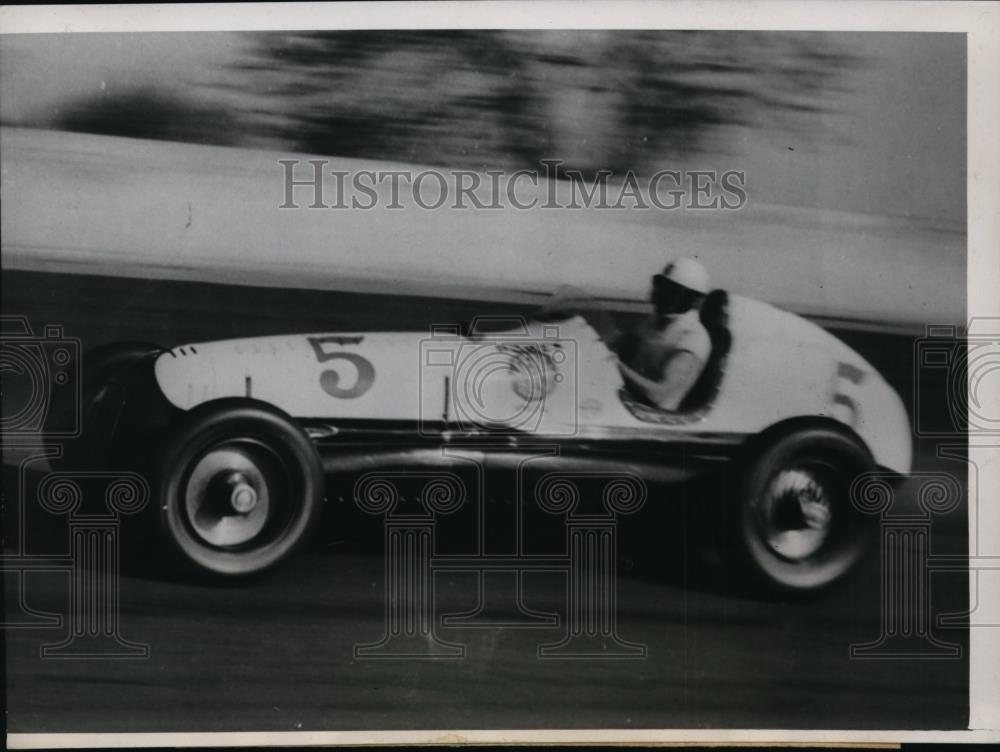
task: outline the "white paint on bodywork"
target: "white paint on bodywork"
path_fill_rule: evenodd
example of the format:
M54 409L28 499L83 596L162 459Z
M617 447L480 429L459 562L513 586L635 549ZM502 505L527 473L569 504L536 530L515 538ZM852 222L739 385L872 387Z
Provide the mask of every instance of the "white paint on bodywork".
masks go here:
M848 425L864 440L879 464L902 473L910 470L911 445L909 421L901 400L870 364L832 335L801 318L756 301L732 295L730 309L732 343L719 395L701 420L673 425L658 425L636 419L618 398L622 380L613 355L581 317L552 324L531 323L496 335L474 338L456 336L432 337L424 333L327 333L256 338L197 344L163 353L155 362L156 377L165 397L184 411L212 399L248 396L268 402L298 418L353 419L436 422L446 415L453 424L485 416L499 423L544 436L671 436L710 433L756 434L786 419L809 416L829 417ZM526 346L532 353L546 352L544 398L533 401L524 388L523 372L511 366L512 358ZM371 364L373 378L365 382L359 359Z

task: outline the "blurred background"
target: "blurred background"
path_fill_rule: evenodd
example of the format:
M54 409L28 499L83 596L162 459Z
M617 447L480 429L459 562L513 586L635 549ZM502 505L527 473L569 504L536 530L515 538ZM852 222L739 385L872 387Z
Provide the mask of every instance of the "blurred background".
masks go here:
M807 315L921 329L928 323L962 323L965 318L965 39L956 34L674 31L462 31L6 35L0 39L0 144L4 159L4 260L6 268L363 292L367 290L530 304L562 284L574 284L619 306L642 306L651 274L676 255L696 255L711 269L715 284ZM601 170L649 176L661 169L742 171L749 202L741 211L546 211L281 211L285 180L278 159L327 154L331 170L400 169L419 165L476 170L540 170L539 161L556 158L588 179Z
M964 36L944 34L706 31L464 31L433 32L158 33L5 36L1 43L0 116L3 124L142 138L249 147L476 169L535 168L542 158L556 158L585 173L603 169L644 174L693 162L703 166L719 161L749 173L755 201L964 222L965 104Z

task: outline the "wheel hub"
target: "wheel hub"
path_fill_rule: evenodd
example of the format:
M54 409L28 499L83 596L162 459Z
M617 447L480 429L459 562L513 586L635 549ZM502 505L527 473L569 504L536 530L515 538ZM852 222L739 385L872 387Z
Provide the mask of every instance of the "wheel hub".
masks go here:
M195 534L210 545L221 547L243 546L254 539L265 527L269 517L271 488L275 487L275 479L265 452L253 445L234 442L214 448L203 455L194 466L188 479L185 494L185 508L189 525Z
M242 473L233 473L227 478L227 482L231 488L229 500L230 505L234 512L238 514L246 514L251 512L256 506L258 502L258 495L256 490L246 479Z
M765 540L772 550L784 558L795 561L806 559L816 553L828 538L833 518L831 501L828 489L813 471L797 468L777 473L769 485L760 510L761 521Z

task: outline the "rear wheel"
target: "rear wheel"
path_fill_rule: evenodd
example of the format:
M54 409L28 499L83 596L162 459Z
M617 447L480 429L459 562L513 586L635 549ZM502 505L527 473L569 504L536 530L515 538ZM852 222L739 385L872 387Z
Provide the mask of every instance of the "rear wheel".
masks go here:
M285 561L308 535L320 513L324 481L319 457L312 442L290 417L269 405L245 399L226 399L204 404L191 411L167 440L157 474L157 488L162 532L182 560L199 572L223 578L238 578L259 574Z
M864 557L871 548L875 526L872 519L852 507L849 492L854 477L874 466L869 453L851 439L832 429L812 428L797 431L781 437L755 456L747 472L738 511L734 547L738 560L758 583L770 590L793 594L817 591L834 584L848 574Z

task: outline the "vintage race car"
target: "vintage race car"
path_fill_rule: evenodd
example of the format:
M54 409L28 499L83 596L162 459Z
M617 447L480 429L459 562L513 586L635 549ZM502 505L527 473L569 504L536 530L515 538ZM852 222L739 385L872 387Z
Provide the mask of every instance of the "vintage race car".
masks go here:
M477 319L468 326L440 327L428 332L330 332L197 343L165 349L142 343L118 343L84 357L85 437L66 449L66 460L114 465L126 458L149 472L161 530L181 558L202 571L229 578L255 574L284 561L314 527L330 482L363 471L382 468L448 469L465 453L495 465L513 467L543 444L555 446L546 468L627 472L652 487L707 478L719 480L730 536L727 544L744 569L765 585L791 592L819 589L837 581L861 559L870 541L868 520L851 506L849 488L858 474L879 468L903 476L910 471L911 447L908 416L896 393L862 357L817 325L768 305L719 290L709 294L701 313L714 347L706 369L677 412L662 411L626 390L610 345L616 335L607 315L581 297L561 296L531 319Z

